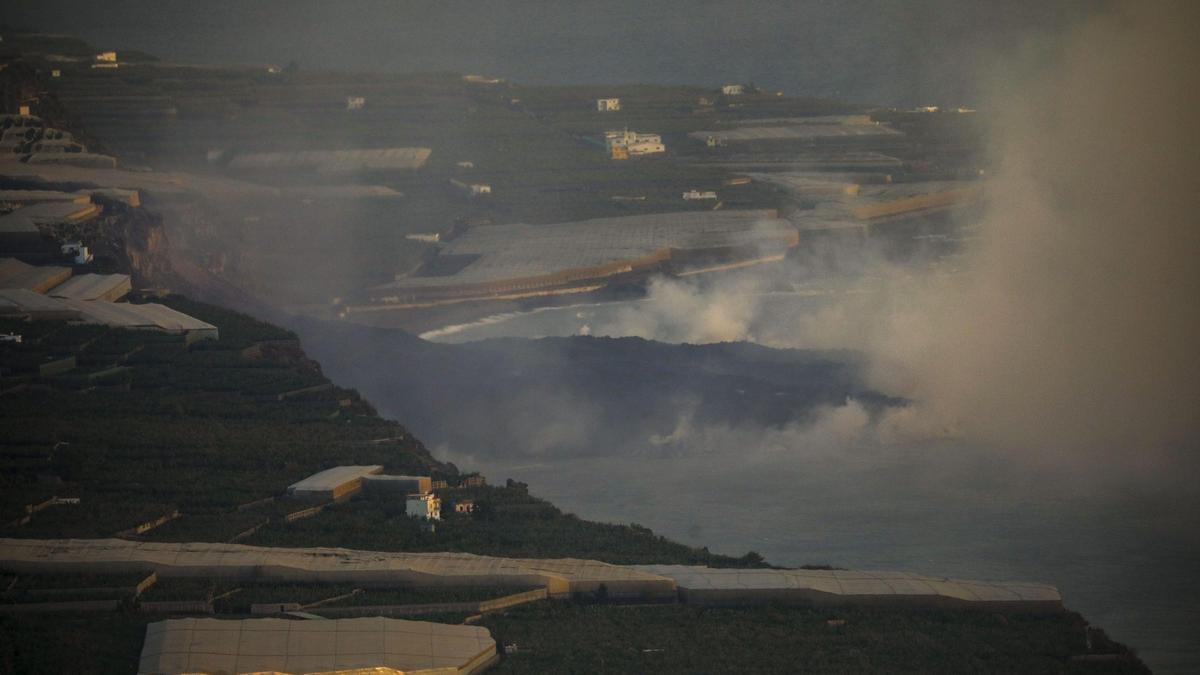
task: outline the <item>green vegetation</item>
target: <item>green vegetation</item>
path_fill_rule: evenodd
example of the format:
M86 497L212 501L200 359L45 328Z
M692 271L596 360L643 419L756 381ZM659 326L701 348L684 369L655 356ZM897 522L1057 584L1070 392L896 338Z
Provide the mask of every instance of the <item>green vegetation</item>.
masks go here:
M830 673L1149 673L1137 657L1074 614L997 614L985 612L768 607L715 609L673 605L615 605L556 601L535 603L484 617L479 624L489 629L499 645L517 645L517 652L506 655L493 673L772 673L795 672ZM130 672L139 654L145 625L162 617L121 612L113 613L0 616L0 672L30 674L72 672L89 673ZM420 620L460 623L463 615L423 615ZM1083 661L1071 659L1079 655L1105 656L1105 660ZM279 596L261 595L268 602ZM335 589L315 587L320 593Z
M52 496L81 498L78 505L54 505L32 514L30 523L4 529L7 537L105 537L178 510L184 515L169 526L180 538L224 541L263 519L262 514L236 511L237 506L281 493L287 485L318 470L341 463L381 464L400 474L443 469L401 426L379 418L356 392L332 386L288 332L238 314L173 296L165 303L219 326L223 339L186 346L178 336L45 322L0 321L0 331L23 334L24 343L0 347L0 362L7 370L12 355L73 354L90 367L124 366L120 379L87 387L65 386L62 378L15 374L4 378L0 423L6 431L0 443L0 522L9 523ZM314 385L329 385L319 391L281 398L284 393Z
M539 602L486 618L479 624L489 628L499 644L517 644L517 652L506 656L495 672L500 673L897 673L1143 673L1150 672L1121 646L1112 643L1099 631L1092 631L1092 653L1119 653L1127 657L1100 663L1073 662L1071 656L1089 653L1086 640L1087 623L1076 614L996 614L983 612L797 608L777 607L710 609L676 605L641 607Z
M130 673L136 670L148 618L131 612L112 612L100 614L30 614L17 617L0 615L0 672L25 675L73 673L88 674Z
M446 500L474 499L477 511L471 515L456 514L444 504L443 519L431 533L419 521L406 515L404 501L361 497L326 509L317 516L288 524L274 522L243 541L248 544L295 547L320 542L326 545L389 551L449 551L479 553L510 557L549 558L572 557L594 559L617 564L644 564L663 563L708 565L716 567L758 567L766 564L754 553L738 559L711 553L705 548L692 548L665 538L642 526L590 522L563 512L551 504L528 494L523 484L513 483L504 487L489 486L441 492Z
M618 563L684 563L720 566L764 566L755 552L736 559L671 542L642 527L586 522L530 495L522 483L441 490L446 516L433 533L405 514L402 501L362 497L331 506L315 517L284 525L280 516L303 506L285 499L272 500L287 484L321 468L344 463L382 463L392 472L430 472L457 482L453 467L438 464L401 426L381 419L352 391L331 387L307 397L278 398L281 388L324 378L287 332L226 310L174 297L165 302L220 327L221 341L185 346L180 339L155 334L46 323L0 322L0 330L26 335L21 351L71 353L95 367L123 363L129 376L115 384L63 389L50 378L26 377L24 388L6 390L0 408L0 506L7 522L51 496L79 496L83 504L50 506L32 514L29 524L3 527L4 537L102 537L177 509L183 516L142 536L157 541L221 541L268 521L244 542L265 545L323 545L385 550L452 551L527 557L583 557ZM1077 662L1069 657L1087 653L1085 623L1076 614L1002 615L972 612L755 607L713 610L679 605L618 605L586 601L543 601L482 619L500 644L518 644L497 672L919 672L1146 672L1139 661L1093 630L1091 654L1120 654L1113 661ZM0 616L0 673L129 672L137 660L146 624L163 616L133 613L132 604L118 612ZM211 599L218 613L244 614L254 602L314 602L351 593L349 584L262 584L203 579L164 579L146 591L143 601ZM519 589L422 589L368 588L330 607L472 601L506 594ZM19 589L45 586L47 580L0 572L0 580ZM460 623L464 614L422 615L421 620ZM475 514L453 514L453 502L473 499Z
M53 505L32 514L29 523L3 528L5 537L106 537L178 511L180 516L140 536L153 541L228 541L268 522L240 543L291 546L332 545L370 550L453 551L524 557L586 557L617 563L685 563L721 566L762 566L756 554L736 559L669 541L640 526L586 522L528 494L523 483L445 491L447 517L432 533L406 514L403 499L358 498L327 508L317 516L287 524L282 517L309 505L276 498L292 483L319 470L341 464L381 464L390 473L453 475L456 469L439 463L399 425L382 419L353 391L333 386L301 350L293 333L231 311L172 295L163 303L218 326L222 339L185 345L179 336L50 322L0 321L0 331L24 334L24 343L0 347L0 364L9 364L11 355L73 354L91 367L123 366L122 376L115 382L66 387L56 378L23 377L26 386L4 394L0 417L7 434L0 443L0 523L12 523L52 496L80 498L80 504ZM453 514L449 504L458 499L475 499L479 511L471 516ZM321 390L281 398L282 393L324 384Z

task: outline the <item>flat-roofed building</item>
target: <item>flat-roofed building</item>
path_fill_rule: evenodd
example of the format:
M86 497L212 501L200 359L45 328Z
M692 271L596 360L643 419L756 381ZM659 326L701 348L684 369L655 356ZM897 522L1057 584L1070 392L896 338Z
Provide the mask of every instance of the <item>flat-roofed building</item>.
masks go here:
M416 621L378 617L300 621L272 618L235 619L195 618L172 619L148 624L138 668L139 675L180 675L187 673L333 673L357 674L374 673L446 675L471 675L484 671L498 660L495 640L485 627Z
M77 311L82 322L136 330L152 330L183 335L188 343L205 339L219 339L218 327L160 304L154 303L137 304L121 302L96 302L68 299L57 300Z
M23 204L32 204L46 202L68 202L78 204L87 204L91 202L90 194L78 192L69 192L50 190L0 190L0 202Z
M1029 582L979 581L932 577L907 572L836 570L781 569L720 569L697 566L673 565L635 565L635 569L672 579L676 582L682 600L690 604L713 605L740 605L762 603L788 603L810 605L869 605L921 607L958 607L979 606L1031 610L1062 610L1062 596L1054 586Z
M244 580L331 583L406 585L417 587L479 586L545 587L551 597L568 597L576 593L595 593L603 583L612 598L676 599L677 595L675 581L630 567L583 559L534 559L504 558L452 552L429 553L362 551L338 548L282 548L250 546L237 544L136 541L120 539L66 539L44 540L0 538L0 568L19 572L87 573L93 570L112 572L155 570L159 578L219 577Z
M54 266L39 266L29 265L14 258L0 258L0 288L20 288L39 293L44 293L68 280L71 276L71 271L68 267Z
M93 274L89 273L73 277L53 288L49 294L55 297L75 300L116 302L126 295L131 289L131 283L130 276L125 274Z
M107 168L116 168L117 162L115 157L96 153L80 152L39 152L30 155L26 161L30 164L62 164L81 167L102 169Z
M593 560L503 558L451 552L428 553L361 551L339 548L279 548L213 543L179 543L109 539L60 539L44 540L0 538L0 567L20 573L86 573L154 570L159 577L216 577L294 582L299 579L314 583L397 584L425 587L468 586L543 586L552 598L595 592L604 584L610 597L675 599L698 604L748 604L779 601L801 604L948 607L977 607L983 609L1062 610L1062 596L1054 586L1022 581L980 581L927 576L905 572L785 569L724 569L679 565L614 565Z
M378 199L383 200L398 199L404 197L403 193L386 186L374 185L344 184L346 185L313 185L283 188L281 193L290 198L300 200L358 200L367 199L374 200Z
M690 137L711 144L710 139L714 139L719 146L729 143L754 141L765 142L833 140L842 140L860 138L876 138L888 136L901 136L903 133L883 124L865 124L852 120L848 121L838 118L826 119L816 122L805 122L802 118L795 120L781 120L776 124L750 124L726 130L705 130L688 133Z
M430 476L413 476L376 474L362 476L362 487L365 492L406 496L410 494L426 494L432 492L432 482Z
M288 495L300 499L326 501L346 498L358 492L362 487L363 477L381 473L384 468L380 465L345 465L323 470L287 487Z
M76 320L80 318L80 312L63 301L23 288L0 289L0 316L19 317L27 317L32 320Z
M780 256L799 243L798 230L772 210L731 210L665 213L541 225L516 224L475 227L444 245L438 256L467 262L453 274L438 276L415 276L398 279L395 283L370 289L375 302L394 304L539 292L549 289L580 286L621 274L652 269L668 262L686 267L702 260L749 261Z
M287 169L310 169L331 173L367 170L414 170L423 166L431 153L431 149L415 147L397 147L391 148L347 150L311 150L291 152L268 152L239 154L228 163L229 168L244 170Z
M0 217L0 232L40 232L38 225L49 226L81 222L99 214L101 209L90 202L90 198L81 204L73 201L45 201L20 207Z

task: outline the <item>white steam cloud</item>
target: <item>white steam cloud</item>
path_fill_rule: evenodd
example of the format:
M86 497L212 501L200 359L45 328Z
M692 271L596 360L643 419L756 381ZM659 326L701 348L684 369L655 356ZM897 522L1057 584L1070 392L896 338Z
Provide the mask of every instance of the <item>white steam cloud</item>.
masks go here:
M1200 4L1159 2L1125 4L1076 26L1052 45L1035 45L994 70L988 112L994 121L992 144L995 170L987 184L987 208L978 233L955 263L962 271L900 269L880 263L871 294L839 293L838 300L795 315L780 316L764 307L761 283L741 279L708 287L677 281L655 281L648 300L619 318L620 333L680 342L711 342L748 339L775 346L862 349L870 358L872 383L885 392L910 398L914 405L871 420L851 402L822 414L810 431L828 440L869 427L878 441L954 432L1037 459L1076 464L1082 458L1101 458L1111 470L1160 473L1200 438L1200 189L1200 146L1195 118L1200 96L1192 70L1200 60ZM714 432L680 427L674 436Z

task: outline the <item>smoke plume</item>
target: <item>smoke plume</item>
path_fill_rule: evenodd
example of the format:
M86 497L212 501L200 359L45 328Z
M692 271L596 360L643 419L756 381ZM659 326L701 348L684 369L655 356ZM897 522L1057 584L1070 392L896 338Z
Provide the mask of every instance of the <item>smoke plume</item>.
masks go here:
M885 332L876 340L877 376L974 436L1013 447L1122 454L1134 466L1153 466L1168 451L1195 440L1200 406L1200 337L1196 301L1200 287L1197 173L1200 163L1195 121L1198 98L1191 66L1200 61L1195 35L1200 9L1189 3L1128 3L1075 29L1046 53L1041 50L994 83L996 176L989 183L989 206L977 244L968 249L966 274L930 286L892 312Z
M1194 119L1198 95L1191 69L1200 59L1196 33L1200 9L1188 3L1128 3L1078 24L1055 41L1034 44L997 64L989 74L993 169L987 184L987 207L978 230L952 264L923 269L890 265L877 255L872 273L862 276L871 292L837 294L837 299L788 316L765 312L754 286L743 279L710 287L675 281L657 282L643 305L622 318L619 333L696 343L748 338L772 346L861 349L869 355L872 385L914 402L908 410L892 410L878 422L878 439L900 440L950 432L1040 460L1078 466L1081 459L1098 459L1105 468L1156 474L1195 446L1200 424L1200 323L1198 319L1200 232L1198 226L1200 151Z

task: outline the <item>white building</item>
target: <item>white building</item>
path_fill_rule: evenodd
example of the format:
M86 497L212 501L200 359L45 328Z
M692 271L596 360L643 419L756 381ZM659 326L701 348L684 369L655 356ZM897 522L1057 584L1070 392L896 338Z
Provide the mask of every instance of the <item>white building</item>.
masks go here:
M601 98L596 100L596 105L597 111L603 112L610 111L619 111L621 108L620 98Z
M474 198L492 194L492 187L490 184L468 183L451 178L450 183L468 196Z
M744 85L738 84L727 84L722 86L721 92L725 95L742 95L745 93L745 89Z
M88 247L77 241L74 241L61 244L61 252L65 255L72 255L74 264L83 265L92 262L93 256Z
M717 199L717 195L715 191L700 191L693 189L682 193L682 198L685 200L713 200Z
M366 97L358 96L349 96L346 100L346 110L350 111L363 109L365 106Z
M429 520L441 520L441 500L435 495L431 493L424 493L422 494L410 494L406 500L406 511L407 515Z
M630 156L660 153L665 152L665 147L659 134L643 134L626 129L605 131L606 148L611 155L613 148L624 148Z

